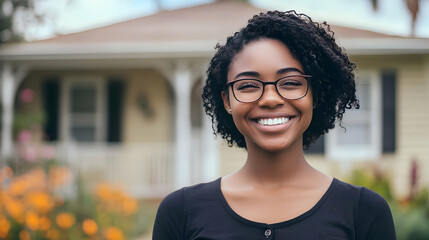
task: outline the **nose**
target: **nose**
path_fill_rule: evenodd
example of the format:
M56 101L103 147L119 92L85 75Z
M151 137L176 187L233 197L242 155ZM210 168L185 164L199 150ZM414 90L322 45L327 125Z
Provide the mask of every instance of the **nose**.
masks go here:
M284 98L280 96L276 89L274 85L266 85L264 89L264 90L263 94L258 102L258 105L261 107L275 108L276 107L284 104L285 100Z

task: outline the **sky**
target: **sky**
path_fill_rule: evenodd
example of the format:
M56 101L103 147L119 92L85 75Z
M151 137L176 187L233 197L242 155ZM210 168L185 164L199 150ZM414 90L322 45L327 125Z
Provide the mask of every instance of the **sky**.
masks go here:
M306 14L318 21L328 21L328 23L376 31L396 35L408 36L410 32L411 17L410 17L405 4L405 0L380 0L378 11L373 11L370 0L252 0L250 2L256 6L265 9L289 10L293 9ZM37 10L45 15L44 25L26 27L25 35L28 40L34 40L52 37L56 34L64 34L77 32L155 13L159 10L155 0L38 0ZM420 0L420 7L416 27L416 36L429 38L429 0ZM158 0L163 9L169 10L184 7L212 2L214 0Z

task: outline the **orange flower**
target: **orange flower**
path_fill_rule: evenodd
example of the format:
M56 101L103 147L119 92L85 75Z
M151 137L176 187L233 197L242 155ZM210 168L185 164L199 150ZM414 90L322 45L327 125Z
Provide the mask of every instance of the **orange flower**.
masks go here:
M51 222L46 216L42 216L41 218L40 216L39 222L39 226L40 230L47 231L51 226Z
M112 195L113 195L111 190L107 184L100 184L97 189L96 191L96 195L102 200L106 200L110 199Z
M92 235L96 234L98 230L98 226L96 222L92 219L85 219L82 224L82 228L84 232L88 235Z
M71 183L73 180L73 175L70 169L66 167L51 167L49 171L49 184L54 188L59 188L66 185Z
M11 196L19 196L23 194L27 190L28 186L26 181L22 178L16 178L11 181L9 186L7 190Z
M27 232L29 231L23 230L19 233L19 236L20 240L30 240L31 238L30 239L30 234Z
M59 213L56 218L56 222L59 227L63 229L67 229L71 227L75 223L75 219L74 215L73 215L69 213Z
M129 198L124 198L122 202L122 206L123 210L124 211L126 215L130 215L136 212L137 210L137 201L135 199Z
M111 187L106 184L98 185L95 195L99 198L101 204L100 204L99 208L106 208L117 213L122 213L126 215L130 215L136 212L138 208L138 202L134 199L130 197L126 194L120 189Z
M42 168L38 168L31 171L27 174L23 176L27 182L29 186L29 188L34 189L46 189L47 181L46 175L44 170Z
M11 198L6 201L5 202L5 207L10 216L14 218L17 222L22 223L23 223L23 214L24 216L23 206L21 202L17 200Z
M50 211L54 206L54 202L53 200L48 193L42 191L38 191L36 192L32 192L27 194L26 199L28 201L26 201L29 206L34 208L37 212L42 213L46 213Z
M49 229L48 231L47 229L46 236L49 239L55 240L59 239L60 235L59 231L55 229Z
M35 231L39 229L39 219L38 215L34 212L32 211L28 211L25 216L25 220L26 224L30 230L31 230Z
M5 166L0 174L5 179L10 179L13 175L14 173L11 167L7 166Z
M118 228L113 226L109 227L104 231L104 236L106 240L123 240L124 238L122 231Z
M10 229L11 225L8 220L4 217L0 216L0 239L6 239L7 236Z

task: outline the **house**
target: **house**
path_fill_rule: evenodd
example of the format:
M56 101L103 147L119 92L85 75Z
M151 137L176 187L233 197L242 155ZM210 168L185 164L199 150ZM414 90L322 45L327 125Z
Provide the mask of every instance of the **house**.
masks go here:
M219 1L213 3L163 12L107 26L45 40L25 43L4 45L0 47L2 122L1 152L3 160L17 153L12 131L13 108L21 105L16 97L20 90L31 88L35 95L30 107L45 113L46 121L41 130L44 143L55 148L59 159L67 162L83 173L97 179L117 182L138 197L159 197L178 187L198 182L211 180L229 173L242 164L245 158L245 150L231 149L213 137L210 120L204 116L200 96L205 72L216 45L245 24L249 18L263 10L246 3L233 1ZM308 160L318 168L335 176L341 176L341 172L356 166L377 165L391 174L395 195L403 196L407 195L410 161L419 160L420 182L429 186L429 158L429 39L406 38L339 26L332 26L337 40L357 64L358 90L362 108L346 114L344 121L347 131L337 128L323 138L307 152Z

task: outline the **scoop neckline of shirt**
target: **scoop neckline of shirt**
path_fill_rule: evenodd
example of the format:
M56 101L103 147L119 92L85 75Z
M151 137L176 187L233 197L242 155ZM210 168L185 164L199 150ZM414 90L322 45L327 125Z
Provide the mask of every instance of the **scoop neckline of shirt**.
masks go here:
M329 187L317 203L311 208L309 210L294 218L280 222L269 224L261 222L252 221L243 217L234 211L230 206L226 200L222 192L221 187L221 178L216 179L216 186L219 199L224 208L228 213L232 217L238 221L247 225L258 228L263 229L269 228L272 229L276 229L281 228L295 224L302 221L310 216L318 210L323 204L329 196L333 190L339 180L334 177Z

